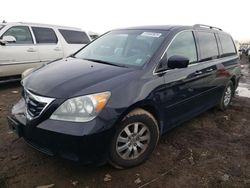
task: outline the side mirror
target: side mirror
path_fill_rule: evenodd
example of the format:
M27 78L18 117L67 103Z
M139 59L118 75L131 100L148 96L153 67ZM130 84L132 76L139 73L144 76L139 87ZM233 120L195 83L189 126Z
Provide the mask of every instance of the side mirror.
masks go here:
M185 68L187 67L189 63L189 59L183 56L175 55L167 59L167 58L162 59L161 62L157 68L156 72L160 72L170 69L181 68Z
M17 42L16 41L16 38L13 36L3 36L3 37L0 41L2 44L13 43Z
M179 68L184 68L188 67L189 61L189 59L183 56L175 55L173 56L171 56L168 60L167 62L168 68L172 69Z

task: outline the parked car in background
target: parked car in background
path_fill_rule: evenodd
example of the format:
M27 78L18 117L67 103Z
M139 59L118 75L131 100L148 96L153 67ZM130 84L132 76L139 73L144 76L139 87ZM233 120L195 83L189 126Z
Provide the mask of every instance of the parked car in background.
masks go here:
M245 52L245 55L248 56L250 49L250 44L248 44Z
M248 60L250 63L250 49L248 52Z
M248 53L247 53L249 46L249 44L244 43L240 45L239 51L243 54L247 56Z
M92 40L93 40L99 37L99 34L95 32L89 31L88 33Z
M4 23L0 24L0 82L15 80L20 78L21 73L27 69L37 67L43 64L57 59L64 58L75 52L91 41L91 39L87 33L77 28L60 26L29 23L17 22L19 23Z
M35 148L49 155L86 163L102 164L107 161L114 166L120 168L127 168L140 164L146 160L154 150L159 140L160 136L176 126L215 106L224 111L229 105L237 87L241 74L238 54L232 37L227 33L215 27L200 25L193 26L150 26L129 28L110 31L95 40L72 56L46 65L30 73L22 80L23 92L23 98L13 107L11 116L8 118L10 127L20 136Z

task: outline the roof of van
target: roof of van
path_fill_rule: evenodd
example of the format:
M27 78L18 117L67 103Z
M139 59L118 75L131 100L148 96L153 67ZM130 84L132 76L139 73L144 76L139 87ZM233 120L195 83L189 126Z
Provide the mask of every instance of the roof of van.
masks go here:
M131 30L133 29L152 30L150 29L155 30L170 30L174 28L178 28L183 26L173 25L149 25L147 26L138 26L134 27L122 28L123 29L131 29Z
M148 30L173 30L184 29L182 30L189 29L206 30L221 32L225 32L223 30L217 27L206 25L200 24L196 24L192 26L176 25L157 25L141 26L131 27L125 28L121 28L125 30L127 29L130 30L131 28L131 30L135 29Z
M75 27L63 26L48 24L33 23L29 22L8 22L6 23L1 23L1 25L14 25L12 26L17 25L30 25L40 27L38 26L43 27L51 27L59 29L70 29L74 30L83 31L82 29Z

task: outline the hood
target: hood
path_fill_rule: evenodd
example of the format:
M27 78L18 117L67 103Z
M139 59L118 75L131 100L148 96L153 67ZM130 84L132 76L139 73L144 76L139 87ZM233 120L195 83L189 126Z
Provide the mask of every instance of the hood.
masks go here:
M24 88L29 90L34 93L38 95L56 98L67 98L71 97L75 94L81 94L81 90L82 91L87 88L98 84L99 86L101 82L108 80L112 77L112 80L116 77L123 75L134 70L129 68L120 67L98 63L93 62L79 59L71 58L60 60L46 65L35 71L29 75L23 80L23 84ZM101 87L99 92L103 91ZM104 89L110 89L109 87Z

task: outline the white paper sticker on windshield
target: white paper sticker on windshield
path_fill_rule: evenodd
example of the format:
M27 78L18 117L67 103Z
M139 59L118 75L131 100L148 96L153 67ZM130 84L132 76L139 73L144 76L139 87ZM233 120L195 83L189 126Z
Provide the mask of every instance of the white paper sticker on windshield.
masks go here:
M142 60L143 59L136 59L136 63L135 61L136 64L141 64Z
M160 33L148 32L144 32L140 35L142 36L151 37L159 38L162 34Z

